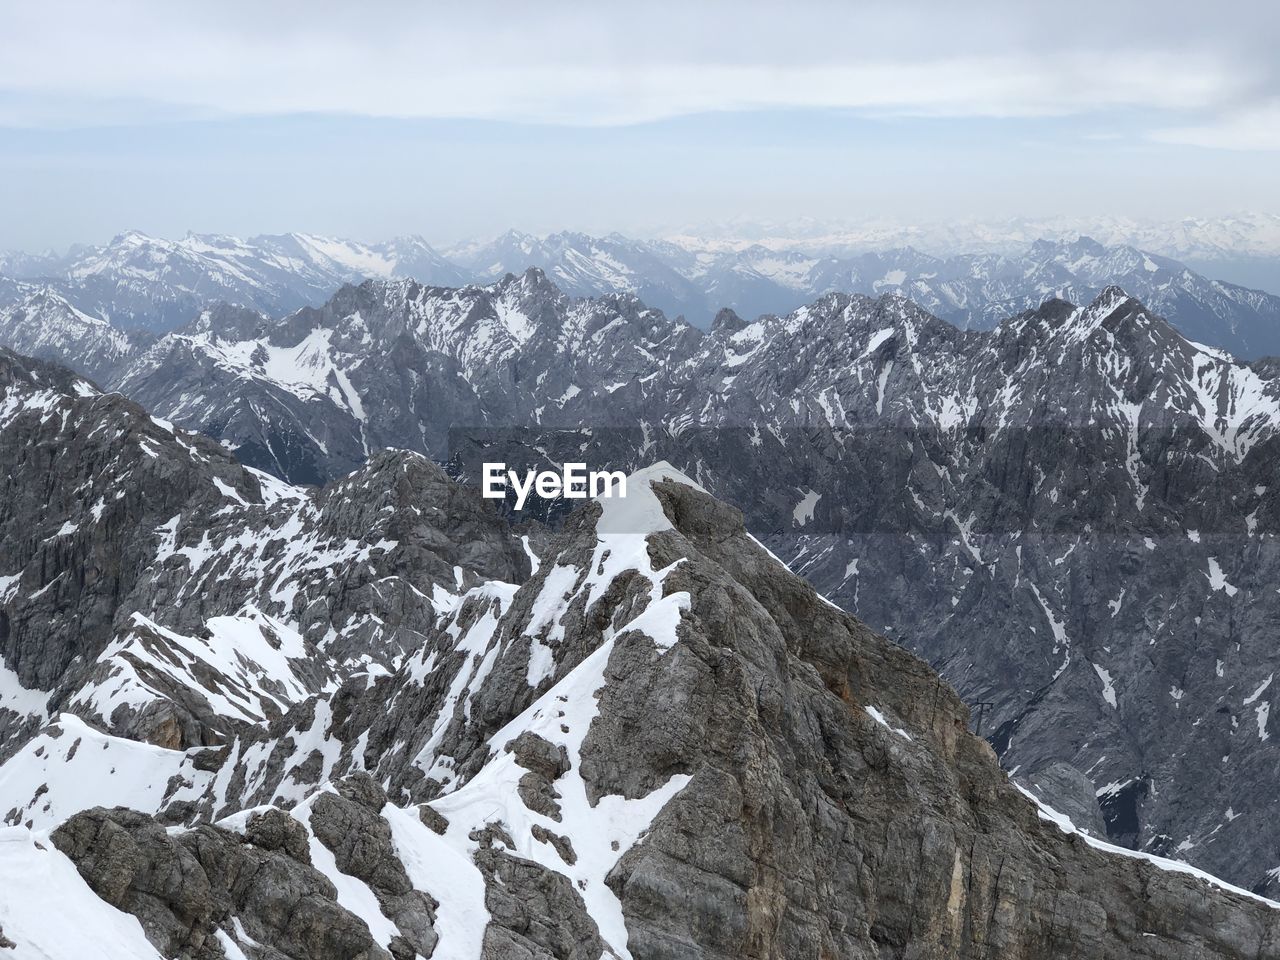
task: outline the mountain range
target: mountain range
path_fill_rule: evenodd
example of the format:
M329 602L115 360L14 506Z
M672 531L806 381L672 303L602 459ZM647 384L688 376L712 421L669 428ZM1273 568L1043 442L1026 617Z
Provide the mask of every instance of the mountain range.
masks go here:
M0 950L48 958L318 960L654 960L676 957L1116 958L1241 960L1271 955L1280 941L1277 905L1177 862L1112 845L1004 774L987 742L967 732L969 709L926 664L824 599L748 533L741 513L665 462L632 473L627 498L591 501L549 530L536 523L513 528L494 505L417 453L387 450L325 488L296 487L239 464L227 451L62 368L0 350L0 448L9 464L0 498L0 744ZM1111 300L1058 323L1069 336L1142 314ZM917 310L886 300L880 307L916 329Z
M1076 302L1090 301L1107 284L1117 283L1175 324L1188 337L1246 358L1280 353L1280 296L1207 278L1174 259L1121 243L1104 245L1086 237L1035 241L999 252L930 254L910 246L842 251L779 246L775 243L727 244L686 236L667 241L563 232L542 237L511 231L490 242L459 244L438 253L416 236L373 245L301 234L240 238L192 235L175 242L127 232L102 247L79 247L64 255L0 255L0 306L14 307L47 289L59 294L80 311L124 330L160 333L186 325L211 303L223 301L275 317L327 301L342 285L369 279L413 279L430 286L483 285L536 266L565 292L578 297L628 293L654 308L705 329L721 307L749 316L789 312L825 293L902 294L961 328L990 329L1003 318L1056 296Z
M221 235L190 235L176 242L130 231L117 236L107 245L74 247L66 254L0 254L0 271L19 292L47 286L68 298L82 311L122 329L160 331L188 322L207 304L224 300L279 315L325 299L344 283L372 277L412 276L444 283L460 282L464 277L422 241L413 237L372 245L299 234L261 236L248 240Z
M1015 216L996 218L924 218L872 217L857 221L808 217L769 221L743 217L725 222L701 224L665 231L682 245L718 250L737 249L756 244L776 249L793 249L839 257L908 245L938 255L961 250L987 254L1015 254L1039 239L1090 236L1109 246L1132 245L1163 256L1203 263L1253 258L1259 260L1280 259L1280 214L1249 211L1217 216L1184 217L1176 220L1144 219L1114 215Z
M631 294L576 299L535 268L485 286L431 287L410 280L368 281L282 319L223 305L129 355L104 382L164 421L211 438L247 465L292 483L333 484L395 447L444 463L453 479L476 482L483 461L551 468L572 460L622 470L665 460L744 512L747 529L828 597L928 660L974 705L1002 762L1054 804L1128 848L1183 858L1244 886L1268 892L1280 882L1280 840L1267 773L1278 761L1269 720L1280 602L1273 585L1278 511L1272 470L1280 428L1280 372L1273 359L1246 363L1192 340L1116 286L1080 307L1055 299L1006 319L990 331L962 330L900 296L826 295L795 311L749 321L723 310L708 333L650 308ZM565 518L552 510L534 516L556 528ZM94 348L62 359L83 368Z

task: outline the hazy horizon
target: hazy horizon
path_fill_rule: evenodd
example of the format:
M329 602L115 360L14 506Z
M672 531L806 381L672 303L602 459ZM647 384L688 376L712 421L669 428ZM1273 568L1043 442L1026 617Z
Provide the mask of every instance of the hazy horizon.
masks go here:
M148 231L132 225L58 246L0 248L2 254L63 258L79 250L105 247L132 233L163 242L179 242L192 237L223 237L245 241L293 234L374 247L398 240L417 239L443 255L469 255L471 250L516 233L542 241L560 235L581 235L597 238L617 237L638 242L670 241L695 249L730 250L758 244L774 249L803 251L808 253L878 251L910 247L935 256L1018 251L1039 240L1066 242L1088 237L1106 246L1131 245L1169 256L1178 255L1170 246L1172 240L1209 236L1235 229L1239 238L1253 244L1228 248L1234 257L1280 258L1280 214L1264 211L1237 211L1217 217L1154 218L1042 216L972 217L941 219L879 217L832 219L798 217L772 220L743 218L653 227L649 230L587 229L576 226L508 227L471 235L441 239L421 229L391 234L356 235L289 229L266 231L220 231L192 228L169 232Z

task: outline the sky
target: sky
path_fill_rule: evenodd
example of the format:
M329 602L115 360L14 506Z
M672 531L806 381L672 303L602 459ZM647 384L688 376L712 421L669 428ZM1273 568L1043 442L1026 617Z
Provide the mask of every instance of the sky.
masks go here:
M374 240L413 232L439 244L517 229L662 234L730 220L1102 216L1167 219L1280 209L1280 5L1264 2L1164 3L845 2L688 0L639 4L564 2L186 3L49 1L0 6L0 248L33 250L106 240L127 228L160 235L305 231Z

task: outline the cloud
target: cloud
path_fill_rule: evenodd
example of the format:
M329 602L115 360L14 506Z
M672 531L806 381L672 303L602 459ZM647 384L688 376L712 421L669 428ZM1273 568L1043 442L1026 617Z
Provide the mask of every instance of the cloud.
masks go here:
M1207 123L1161 128L1151 132L1150 138L1162 142L1210 148L1243 151L1280 151L1280 100L1245 109L1232 111Z
M1040 117L1131 110L1224 117L1269 84L1275 20L1260 3L1244 39L1198 25L1195 7L1170 2L1154 17L1090 0L1076 7L1065 31L1062 7L998 2L892 4L668 2L635 5L568 3L376 4L280 3L157 4L134 1L7 5L0 19L0 122L27 125L92 124L133 117L330 113L382 117L468 118L579 125L632 124L712 111L767 109L838 109L866 114L943 117Z

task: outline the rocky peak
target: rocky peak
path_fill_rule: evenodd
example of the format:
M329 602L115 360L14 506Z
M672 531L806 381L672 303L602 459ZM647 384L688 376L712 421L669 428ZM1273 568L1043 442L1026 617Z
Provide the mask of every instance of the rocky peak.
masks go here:
M522 298L530 301L559 299L564 296L557 286L552 282L541 267L531 266L519 275L508 274L495 286L495 292L501 293L509 289Z
M1107 248L1091 237L1085 235L1081 235L1072 240L1065 239L1058 241L1037 240L1032 246L1032 251L1042 256L1063 256L1078 258L1083 256L1096 257L1104 256L1107 252Z
M266 335L272 324L268 317L257 311L235 304L220 302L211 305L200 313L191 323L179 329L179 334L208 334L215 338L232 342L255 339Z
M746 326L746 322L732 309L727 307L721 309L716 315L712 323L711 329L713 333L734 333Z
M73 306L60 292L47 284L36 288L15 303L0 308L0 342L20 353L65 362L72 358L75 369L96 380L107 383L130 355L145 344L147 338L127 334L97 317L87 314Z
M35 358L23 356L7 349L0 348L0 385L6 388L6 397L14 396L17 401L6 406L6 415L12 417L21 409L20 400L25 392L51 388L59 394L72 397L78 393L88 395L97 394L98 390L64 366ZM15 390L13 395L8 390Z
M212 510L226 500L261 503L261 485L213 442L152 419L139 406L117 394L100 394L77 377L0 352L5 417L0 422L0 447L9 466L0 488L0 541L11 587L2 598L0 656L26 687L50 691L74 661L83 669L109 638L116 608L136 582L162 535L156 529L183 509ZM82 607L87 613L74 619L58 616L56 610ZM54 476L50 483L33 482L40 476Z

